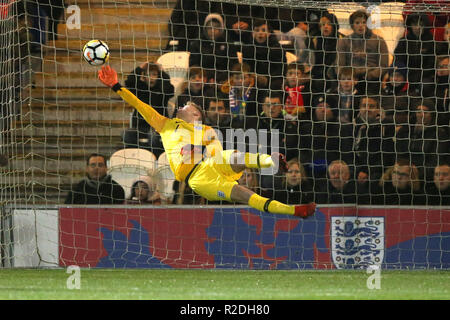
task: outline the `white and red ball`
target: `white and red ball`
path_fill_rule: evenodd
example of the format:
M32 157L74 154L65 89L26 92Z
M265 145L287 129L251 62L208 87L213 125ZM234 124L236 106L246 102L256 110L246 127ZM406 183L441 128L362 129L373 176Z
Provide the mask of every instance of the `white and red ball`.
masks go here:
M100 40L91 40L84 45L83 52L83 56L86 61L91 65L95 66L99 66L104 64L108 61L110 54L109 48L106 43Z

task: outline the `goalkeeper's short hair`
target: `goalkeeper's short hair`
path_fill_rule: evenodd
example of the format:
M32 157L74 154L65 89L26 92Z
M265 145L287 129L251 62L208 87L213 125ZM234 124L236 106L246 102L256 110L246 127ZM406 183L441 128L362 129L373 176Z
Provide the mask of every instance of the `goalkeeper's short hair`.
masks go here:
M187 101L182 107L175 109L173 116L173 118L176 118L177 116L178 110L188 105L191 106L195 107L201 114L201 120L203 123L206 117L204 110L199 105L192 101Z

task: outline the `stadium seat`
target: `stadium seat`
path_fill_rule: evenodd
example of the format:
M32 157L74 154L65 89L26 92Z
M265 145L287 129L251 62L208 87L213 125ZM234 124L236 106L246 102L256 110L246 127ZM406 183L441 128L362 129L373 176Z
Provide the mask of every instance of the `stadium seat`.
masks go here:
M179 86L186 80L189 68L189 62L190 52L184 51L176 51L174 52L170 52L162 55L157 59L157 63L161 65L162 69L170 75L171 83L176 91Z
M157 163L157 168L154 175L156 179L157 183L157 189L162 199L167 201L171 203L173 199L175 193L173 189L173 185L175 181L174 175L171 169L165 152L159 156Z
M127 149L123 149L116 152L112 155L109 161L108 172L116 182L120 184L124 189L126 198L130 197L132 183L140 176L147 175L152 176L156 170L157 162L156 156L148 150L135 148L129 148Z

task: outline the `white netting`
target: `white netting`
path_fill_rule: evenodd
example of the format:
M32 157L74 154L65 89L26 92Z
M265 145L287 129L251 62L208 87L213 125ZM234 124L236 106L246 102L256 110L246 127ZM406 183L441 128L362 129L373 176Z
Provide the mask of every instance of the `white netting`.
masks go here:
M175 109L190 99L206 109L207 95L219 96L230 109L231 117L211 115L209 122L220 119L223 132L227 129L270 129L275 127L264 119L264 98L268 92L287 91L287 103L304 104L298 108L287 105L282 112L288 121L279 123L284 145L280 146L289 159L299 157L313 183L327 177L325 166L334 160L344 160L349 163L352 173L358 174L372 154L363 154L369 146L362 146L357 126L347 129L346 122L337 122L328 132L319 121L311 121L322 95L337 105L349 100L337 91L339 72L353 66L361 89L353 98L356 105L363 95L376 95L385 111L397 131L390 136L393 149L379 149L392 155L384 164L375 163L378 173L368 178L371 183L380 178L382 172L390 167L397 156L404 155L417 159L422 185L429 179L437 159L424 163L417 152L440 154L445 148L448 121L445 116L448 100L444 85L435 78L439 55L445 55L445 24L448 13L447 1L395 2L273 2L143 1L11 1L8 6L16 9L16 15L10 10L2 21L3 26L11 31L2 33L6 43L23 43L3 48L4 59L2 83L7 88L2 96L9 107L4 108L3 153L12 160L5 176L16 180L5 184L5 190L21 190L14 193L14 201L22 200L33 203L62 203L71 186L85 174L84 164L87 154L98 153L109 156L123 147L144 147L159 156L163 151L159 137L116 96L96 79L98 70L83 61L79 50L90 39L100 39L107 42L111 50L110 64L118 71L123 83L141 98L149 100L163 115L172 116ZM438 132L427 132L424 141L439 145L433 150L418 143L409 146L405 134L419 137L419 131L408 133L409 115L416 114L408 107L419 104L416 97L434 98L440 126ZM363 50L366 44L375 54L348 49L358 44L340 39L352 35L349 16L361 8L371 15L366 24L372 30L373 38L382 37L384 41L370 40L354 50ZM424 50L434 50L420 59L414 52L418 44L412 39L398 42L406 33L405 18L417 14L426 16L428 24L424 30L434 38L421 41ZM285 91L289 72L294 73L292 66L297 60L311 80L300 95L294 87ZM255 81L254 87L241 90L228 84L236 72L232 69L241 61L249 66L250 81ZM139 75L150 63L149 72L156 70L153 62L158 63L165 73L151 93L145 89ZM393 72L394 67L399 75L407 74L410 87L399 96L385 78ZM275 34L269 43L253 43L252 29L264 30L265 25ZM207 42L204 22L222 28L212 51L211 42ZM192 81L198 74L205 74L208 81L217 85L206 85L201 93L194 92ZM320 18L329 20L339 32L326 37L321 37ZM351 120L348 111L339 110L340 120L355 121L359 106L354 106ZM261 187L276 182L265 176L260 179ZM327 136L340 147L325 146L323 139ZM12 50L21 50L21 59L12 57ZM203 71L188 69L195 64L203 67ZM241 30L236 29L238 20L242 22Z
M176 182L159 136L138 113L98 80L97 69L82 59L81 48L91 39L105 40L111 50L108 64L118 71L119 81L143 101L152 105L162 116L173 117L177 109L191 100L205 111L204 123L218 129L224 138L241 129L251 132L240 141L234 141L231 146L250 145L284 153L289 161L289 171L285 174L264 174L248 170L240 182L264 196L292 204L315 202L323 204L435 206L450 204L449 57L449 1L360 2L333 1L263 1L45 0L2 0L0 35L2 117L1 156L9 161L2 168L0 186L2 203L10 207L74 204L111 204L121 202L132 204L221 204L225 202L209 202L192 192L185 182ZM132 194L138 181L145 182L150 181L146 187L155 195L136 202ZM105 188L102 195L95 194L100 189L98 179L88 179L99 172ZM250 142L252 130L271 133ZM109 175L122 186L123 194L111 187ZM11 228L11 219L2 219L3 229ZM83 193L94 193L93 197L76 197Z

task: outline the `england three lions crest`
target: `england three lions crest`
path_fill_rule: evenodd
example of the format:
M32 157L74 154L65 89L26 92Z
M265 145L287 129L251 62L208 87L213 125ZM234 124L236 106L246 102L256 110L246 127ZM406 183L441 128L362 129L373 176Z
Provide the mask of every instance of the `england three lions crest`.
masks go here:
M381 265L384 254L384 217L340 217L331 217L331 239L332 259L337 269L353 269L366 268L371 265Z

